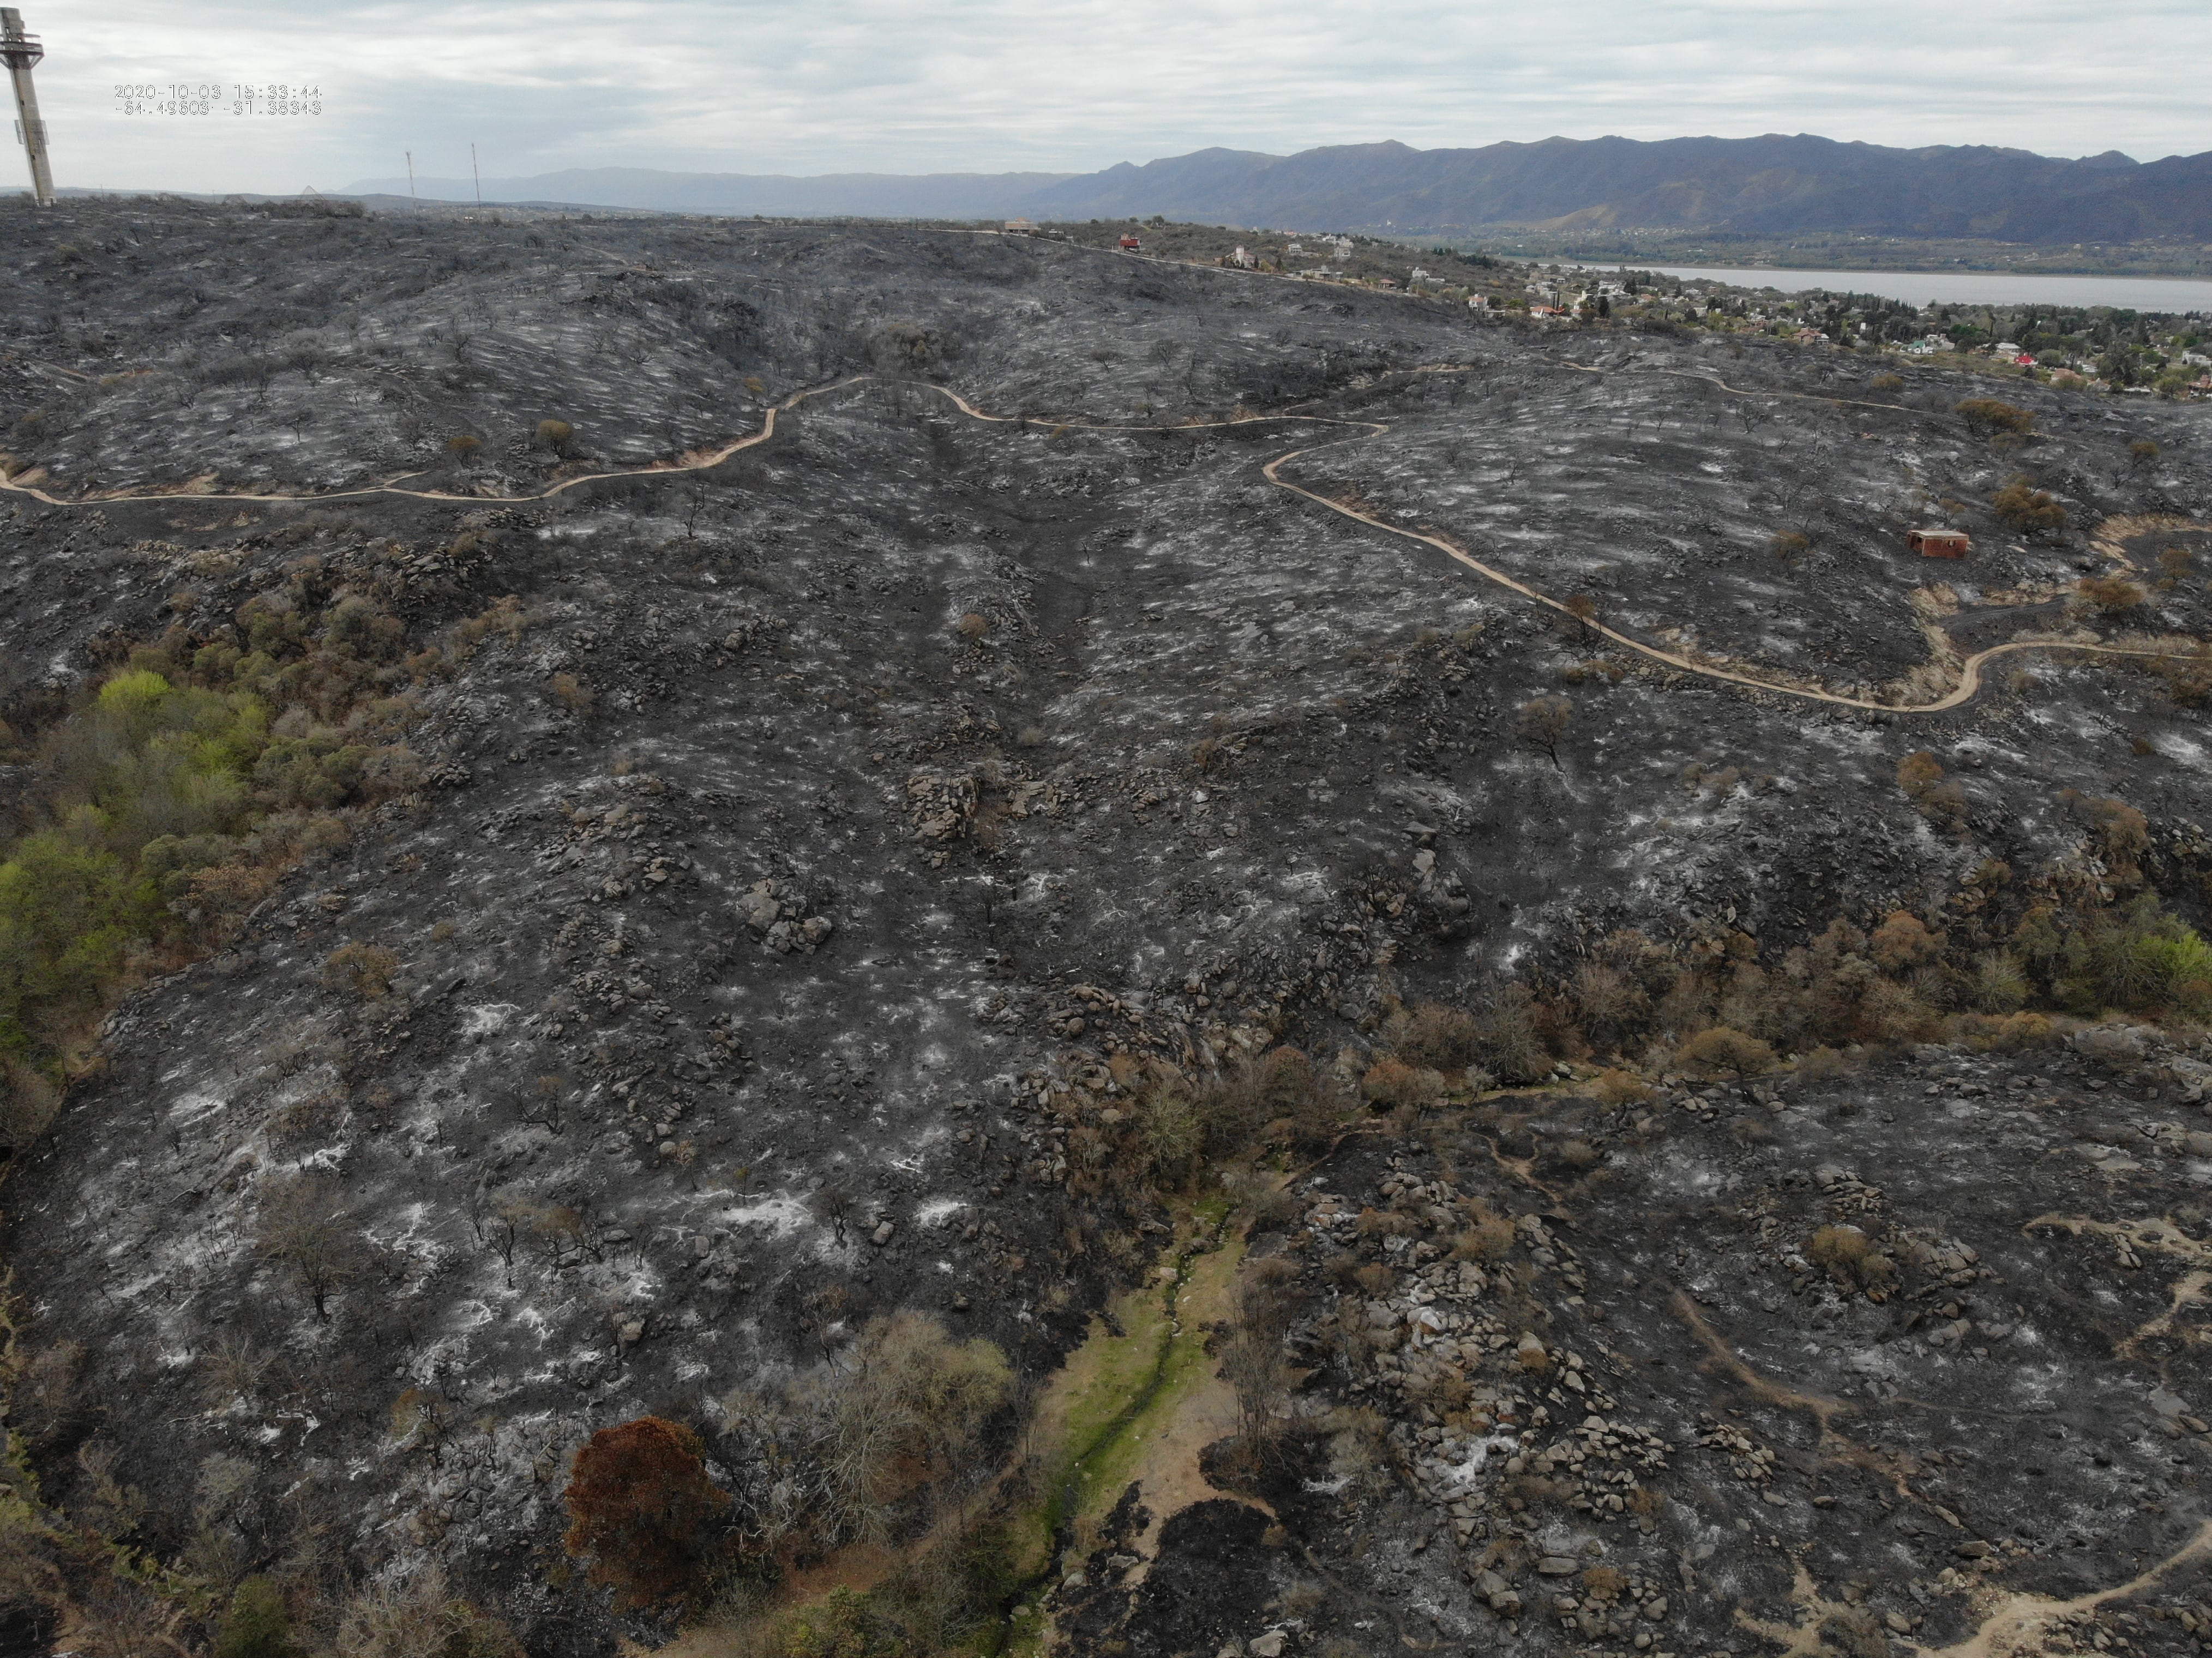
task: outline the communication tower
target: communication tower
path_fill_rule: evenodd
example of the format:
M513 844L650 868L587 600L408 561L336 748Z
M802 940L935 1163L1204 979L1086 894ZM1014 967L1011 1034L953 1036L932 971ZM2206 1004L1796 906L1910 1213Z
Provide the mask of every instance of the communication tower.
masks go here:
M32 67L42 58L44 49L36 38L26 33L19 9L0 7L0 62L4 62L11 77L18 114L15 133L27 152L34 203L40 207L52 207L56 202L48 156L46 129L40 115L31 74Z

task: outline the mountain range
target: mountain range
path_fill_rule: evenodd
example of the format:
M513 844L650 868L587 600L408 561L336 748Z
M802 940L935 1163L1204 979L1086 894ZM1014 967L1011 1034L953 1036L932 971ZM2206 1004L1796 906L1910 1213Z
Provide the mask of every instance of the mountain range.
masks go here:
M1974 237L2025 243L2110 242L2171 237L2212 240L2212 151L2142 163L2116 151L2075 160L1981 145L1898 149L1802 135L1745 138L1691 137L1651 142L1609 137L1421 150L1395 142L1316 148L1285 156L1218 148L1082 175L1042 173L779 176L599 167L484 180L483 199L783 216L1119 218L1152 216L1223 224L1463 234L1499 226L1550 231L1644 229L1764 235L1843 232L1908 237ZM476 192L471 180L422 179L413 186L426 198L465 202ZM407 180L376 178L347 185L346 194L404 194Z

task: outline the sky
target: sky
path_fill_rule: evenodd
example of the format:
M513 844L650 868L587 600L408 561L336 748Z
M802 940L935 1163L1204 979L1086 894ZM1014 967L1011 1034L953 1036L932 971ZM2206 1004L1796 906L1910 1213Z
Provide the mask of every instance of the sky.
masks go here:
M25 21L50 54L35 73L60 185L282 192L405 173L466 179L473 142L487 179L605 164L732 173L1090 171L1217 146L1275 152L1392 138L1424 149L1505 140L1806 132L1886 144L1991 143L2070 156L2117 149L2142 160L2212 149L2212 105L2196 66L2212 60L2212 5L2196 0L1934 6L1923 0L1581 0L1572 6L1496 0L22 0ZM237 113L239 88L312 88L319 113ZM207 113L162 113L177 88L219 90ZM153 112L131 107L131 92L151 92Z

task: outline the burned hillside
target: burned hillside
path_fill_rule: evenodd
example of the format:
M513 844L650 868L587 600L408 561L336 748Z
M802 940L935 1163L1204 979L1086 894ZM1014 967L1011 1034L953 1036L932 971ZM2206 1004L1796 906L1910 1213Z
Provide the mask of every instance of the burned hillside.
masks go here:
M1974 380L1862 355L1591 326L1542 331L1426 301L973 232L517 215L497 222L115 201L7 218L0 625L4 635L8 1369L23 1574L0 1585L25 1649L154 1626L191 1651L263 1597L325 1648L434 1570L475 1652L611 1653L617 1637L728 1652L842 1619L855 1650L1400 1650L1405 1643L1804 1652L1962 1641L2017 1594L2090 1597L2179 1563L2092 1612L2141 1649L2178 1651L2201 1622L2204 1205L2204 704L2212 543L2203 410L2063 392ZM589 1509L587 1444L691 1492L681 1536ZM2051 1430L2054 1518L2017 1531L2019 1442ZM961 1591L925 1618L908 1570L951 1539ZM1188 1403L1155 1462L1113 1425ZM1911 554L1908 530L1967 530L1963 562ZM1150 1393L1102 1353L1158 1337Z

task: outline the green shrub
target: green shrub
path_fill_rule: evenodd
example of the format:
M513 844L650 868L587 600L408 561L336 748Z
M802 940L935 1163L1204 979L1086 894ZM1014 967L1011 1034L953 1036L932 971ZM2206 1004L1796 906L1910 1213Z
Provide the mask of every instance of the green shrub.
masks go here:
M894 1619L874 1609L868 1597L840 1585L819 1601L791 1612L776 1624L763 1650L769 1658L906 1658L914 1651L904 1629Z
M1972 993L1974 1007L1984 1013L1996 1015L2013 1013L2024 1006L2033 989L2017 957L2008 951L1986 951L1976 959Z
M382 745L415 717L413 700L390 692L403 629L379 603L360 593L331 591L319 560L308 556L285 566L286 584L254 595L210 635L176 624L158 641L141 646L27 755L38 776L27 795L43 805L26 832L0 854L0 1055L12 1055L1 1106L12 1122L36 1116L25 1092L32 1078L61 1081L64 1060L118 981L177 950L205 947L263 897L291 858L344 840L344 829L322 813L414 786L416 763L403 746Z
M290 1619L282 1590L271 1578L252 1576L240 1584L234 1594L213 1651L214 1658L296 1658L299 1649L292 1640Z
M1152 1177L1165 1187L1178 1187L1194 1175L1208 1140L1205 1117L1197 1105L1184 1090L1161 1087L1142 1097L1137 1107L1138 1134Z
M2212 949L2195 931L2168 919L2159 932L2135 944L2136 955L2154 984L2159 1000L2201 1016L2212 1005Z
M26 1053L52 1046L64 1029L87 1016L136 947L171 929L158 880L190 859L204 865L237 854L236 835L251 825L257 806L245 774L267 739L266 710L252 696L173 684L159 672L130 669L110 678L88 708L51 737L43 757L62 801L54 825L24 835L0 864L0 1050Z

